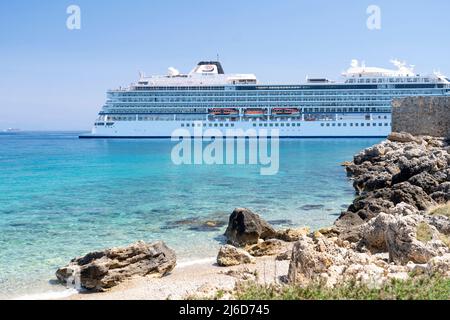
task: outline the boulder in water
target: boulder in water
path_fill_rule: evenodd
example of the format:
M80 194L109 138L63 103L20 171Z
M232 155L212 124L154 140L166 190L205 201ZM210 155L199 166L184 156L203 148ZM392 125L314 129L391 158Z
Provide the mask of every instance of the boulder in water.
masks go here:
M225 233L228 243L238 247L258 243L259 238L264 240L276 237L276 230L257 214L245 208L238 208L234 210L229 219L229 223Z

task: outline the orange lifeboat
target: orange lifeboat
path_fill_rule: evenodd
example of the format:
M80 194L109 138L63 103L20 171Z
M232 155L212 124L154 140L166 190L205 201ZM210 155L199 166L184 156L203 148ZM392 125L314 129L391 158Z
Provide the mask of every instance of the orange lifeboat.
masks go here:
M212 115L219 116L225 116L238 115L239 113L240 112L236 109L228 108L213 108L215 109L211 109L209 113Z
M298 108L276 108L272 109L272 115L289 116L297 116L301 113L300 112Z
M260 117L265 115L265 113L263 109L249 109L245 110L245 116L254 117Z

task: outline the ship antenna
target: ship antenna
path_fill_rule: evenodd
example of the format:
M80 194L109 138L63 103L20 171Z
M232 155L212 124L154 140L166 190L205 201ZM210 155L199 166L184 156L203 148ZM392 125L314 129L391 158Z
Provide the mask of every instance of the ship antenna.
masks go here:
M217 54L217 62L219 62L219 54Z

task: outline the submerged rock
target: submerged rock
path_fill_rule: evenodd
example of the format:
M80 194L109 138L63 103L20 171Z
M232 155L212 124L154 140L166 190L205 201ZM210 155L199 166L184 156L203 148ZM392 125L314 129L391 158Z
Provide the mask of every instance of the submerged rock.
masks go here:
M266 239L275 238L276 234L276 230L257 214L245 208L236 208L230 216L228 226L225 233L228 243L237 246L244 246L250 244L257 244L259 239Z
M90 253L82 257L73 259L68 265L57 270L56 275L59 280L65 284L76 282L84 289L96 291L101 291L116 286L121 282L134 276L144 276L151 275L163 276L172 271L176 264L176 253L164 244L166 243L159 241L151 244L140 241L129 246L120 248L114 248Z
M280 219L276 220L272 220L266 221L271 225L293 225L293 224L292 220L288 219Z
M243 250L244 249L237 248L231 245L223 245L219 250L217 258L217 262L219 266L233 266L243 264L249 264L257 262L254 257L250 255L247 251Z
M308 205L304 205L299 208L302 210L308 211L311 210L319 210L324 208L326 206L319 204L306 204Z
M220 228L226 225L225 221L208 220L206 221L201 221L198 223L189 227L188 229L194 231L200 231L205 232L216 231L220 230Z

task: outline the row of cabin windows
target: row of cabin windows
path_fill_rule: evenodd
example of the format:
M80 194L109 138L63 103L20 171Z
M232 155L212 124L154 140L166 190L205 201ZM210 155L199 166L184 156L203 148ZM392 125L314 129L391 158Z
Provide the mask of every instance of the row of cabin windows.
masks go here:
M254 127L258 127L256 126L263 127L288 127L293 126L291 127L300 126L302 125L299 123L257 123L259 124L254 123L253 126Z
M205 124L207 123L199 124L201 123L196 124L192 123L192 124L188 123L184 124L183 122L180 127L199 127L203 126L204 127L233 127L236 125L233 123L211 123ZM301 126L301 124L299 123L253 123L253 127L258 127L256 126L263 127L290 127Z
M372 127L380 126L378 127L387 126L385 127L392 125L389 123L349 123L348 125L351 127L356 126L354 127L362 126L360 127L368 126L366 127L374 126ZM339 126L338 127L344 126L345 128L347 125L347 123L325 123L321 123L321 126L324 127L324 126L328 127L332 126L333 127Z
M189 124L191 123L185 123L187 124L182 123L181 126L182 127L208 127L233 127L236 125L233 123L207 123L209 124L203 123L204 124L199 123L195 124L196 123Z
M138 120L142 121L143 120L155 120L164 118L167 119L172 119L174 118L170 115L165 115L167 116L157 116L153 117L145 116L140 116L139 115ZM136 116L134 115L132 116L110 116L109 118L112 120L122 120L129 121L136 120ZM383 115L377 115L379 116L374 116L375 118L382 119L387 119L388 117L387 115L381 116ZM321 115L314 114L313 116L312 114L311 116L315 118ZM310 115L305 114L305 118L308 118ZM295 119L297 118L298 119L300 117L290 117L294 119ZM201 120L201 118L198 119Z
M360 126L362 127L366 126L369 127L371 126L376 127L376 126L380 127L384 126L386 127L392 125L389 123L348 123L350 124L344 123L321 123L322 127L326 126L327 127L345 127L349 126L352 127L356 127ZM182 123L180 127L202 127L200 126L207 127L233 127L236 125L233 123L210 123L206 124L206 123L201 124L199 123L195 124L185 123L187 124ZM253 127L297 127L301 126L301 123L253 123Z

